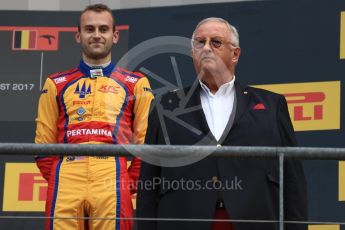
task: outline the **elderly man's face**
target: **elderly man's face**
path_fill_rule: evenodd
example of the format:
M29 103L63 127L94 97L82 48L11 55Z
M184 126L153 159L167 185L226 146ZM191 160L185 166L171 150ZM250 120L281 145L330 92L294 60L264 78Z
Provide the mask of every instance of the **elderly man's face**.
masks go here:
M231 38L231 32L227 25L221 22L215 21L210 21L202 24L197 28L194 35L192 51L192 55L194 64L197 74L201 73L201 70L206 71L212 74L217 72L226 73L228 70L233 76L235 66L238 61L240 53L240 48L235 46Z

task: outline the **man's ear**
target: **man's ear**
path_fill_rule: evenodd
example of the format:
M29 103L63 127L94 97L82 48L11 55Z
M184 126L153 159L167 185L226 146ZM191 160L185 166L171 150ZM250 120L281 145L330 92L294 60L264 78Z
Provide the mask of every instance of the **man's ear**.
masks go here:
M80 32L78 31L75 35L75 41L78 43L80 43Z
M113 33L113 42L114 44L118 43L119 39L120 36L119 31L115 30Z
M232 61L236 63L237 63L240 57L241 52L241 48L240 47L236 47L234 50L234 54L232 58Z

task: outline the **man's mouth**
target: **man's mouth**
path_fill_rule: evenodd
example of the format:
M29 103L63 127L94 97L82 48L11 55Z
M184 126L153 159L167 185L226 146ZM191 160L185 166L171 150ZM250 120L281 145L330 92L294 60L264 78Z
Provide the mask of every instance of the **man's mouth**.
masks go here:
M104 44L100 42L99 42L92 42L91 45L98 46L100 46Z
M214 61L216 60L212 57L205 56L207 57L203 57L202 56L201 61L211 61L209 60Z

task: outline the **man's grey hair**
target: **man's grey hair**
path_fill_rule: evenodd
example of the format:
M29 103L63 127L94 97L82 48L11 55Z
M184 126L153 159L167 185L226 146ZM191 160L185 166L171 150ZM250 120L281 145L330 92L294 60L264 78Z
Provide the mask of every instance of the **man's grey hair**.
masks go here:
M192 35L192 41L194 40L195 32L201 25L207 22L213 21L214 22L220 22L225 24L229 29L232 33L231 34L231 41L235 46L239 46L239 34L236 28L229 23L229 22L222 18L213 17L209 17L209 18L204 19L198 23Z

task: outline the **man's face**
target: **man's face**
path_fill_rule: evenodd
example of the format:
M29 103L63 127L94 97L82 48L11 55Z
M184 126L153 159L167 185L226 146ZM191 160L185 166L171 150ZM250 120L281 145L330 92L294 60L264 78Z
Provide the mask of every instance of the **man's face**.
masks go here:
M80 31L76 35L76 39L77 43L80 43L83 51L83 58L89 62L110 61L111 57L111 48L113 43L116 44L118 40L119 36L118 31L113 31L113 24L112 17L108 11L101 12L87 11L82 14L80 21Z
M240 54L240 48L235 46L231 38L231 32L227 25L221 22L215 21L209 21L200 25L196 30L194 34L193 44L192 51L192 56L194 64L197 74L198 74L202 71L212 73L225 73L225 71L229 71L233 76L234 72L235 66L238 61Z

